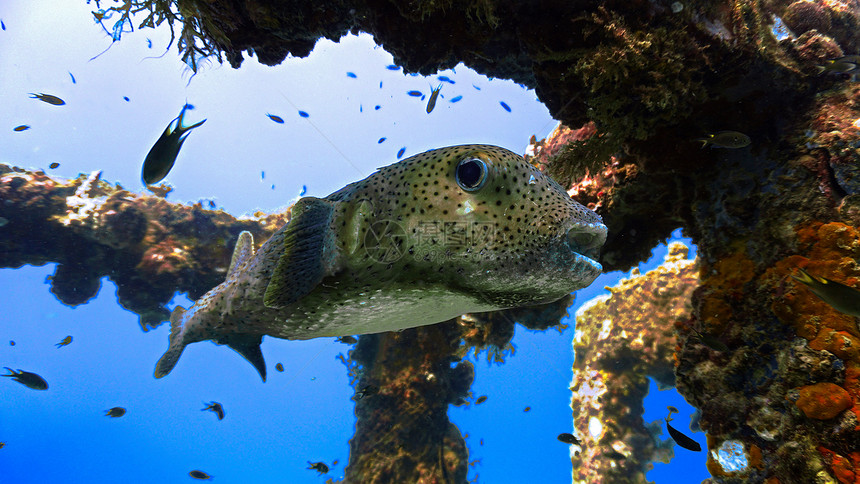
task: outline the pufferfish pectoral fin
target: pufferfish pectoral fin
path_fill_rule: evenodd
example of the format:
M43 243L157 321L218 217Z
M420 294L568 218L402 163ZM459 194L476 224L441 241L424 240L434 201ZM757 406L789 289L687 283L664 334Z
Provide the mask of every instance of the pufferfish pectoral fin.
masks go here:
M183 337L184 331L184 316L186 312L184 308L177 306L172 312L170 318L171 328L169 338L169 348L159 360L154 373L155 378L161 378L169 373L177 363L186 345Z
M331 272L335 255L335 237L330 225L337 202L310 197L298 200L293 207L290 221L285 230L281 255L266 290L264 297L265 306L271 308L282 308L296 301L313 290Z
M260 375L263 382L265 382L267 374L264 358L260 347L262 340L262 335L233 334L219 339L217 344L225 344L238 353L254 366Z
M242 231L239 235L231 260L227 274L229 276L239 267L254 256L254 246L253 235L247 231Z

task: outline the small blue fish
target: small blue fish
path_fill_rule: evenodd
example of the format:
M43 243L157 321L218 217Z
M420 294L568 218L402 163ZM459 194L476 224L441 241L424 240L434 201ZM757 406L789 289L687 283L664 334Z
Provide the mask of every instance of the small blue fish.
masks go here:
M346 73L347 77L355 79L358 76L354 73L352 72L348 72Z
M275 188L275 184L272 184L271 187L272 190L276 189Z
M440 81L446 82L451 84L455 84L455 81L446 76L437 76L437 79Z
M363 112L363 107L360 103L360 113Z
M6 29L5 25L1 19L0 21L0 29L1 27L4 32Z
M449 100L450 103L455 103L460 101L464 97L461 95L459 95L454 97Z
M376 110L380 110L381 108L381 106L379 105L377 105L373 108Z
M426 113L430 114L434 108L442 87L441 83L436 89L432 89L430 97L426 109Z
M191 109L190 105L185 104L177 118L170 122L162 134L150 150L145 159L142 170L142 180L147 185L155 184L165 178L173 166L184 142L191 130L202 125L206 119L190 126L183 126L183 121L186 110Z
M309 116L309 114L307 112L299 110L298 113L301 117L306 118L310 117Z
M399 149L397 153L397 159L400 159L405 153L405 147L403 147Z
M382 137L378 140L378 144L380 144L384 142L387 138L383 137Z
M511 109L505 102L501 101L500 102L501 107L507 111L507 112L511 112Z
M265 178L265 171L261 171L261 180L264 180Z
M279 117L279 116L267 113L267 117L268 117L273 121L279 124L283 124L284 122L283 118Z
M20 125L13 128L13 131L18 132L24 131L30 129L30 126L28 125Z
M473 84L473 86L475 89L480 91L482 89L476 85Z
M387 65L386 68L393 71L400 70L400 67L392 64L391 65Z
M130 102L130 98L126 96L123 96L123 100L127 102Z
M69 73L70 77L73 84L76 84L76 80L74 76L70 71Z
M420 97L424 95L419 91L412 90L407 92L408 95L414 97Z
M383 85L383 81L380 81L379 86L380 89L382 89Z
M302 189L299 195L300 197L305 195L307 192L307 186L303 184Z
M147 47L151 49L152 47L152 43L151 39L148 38L146 39L147 43Z

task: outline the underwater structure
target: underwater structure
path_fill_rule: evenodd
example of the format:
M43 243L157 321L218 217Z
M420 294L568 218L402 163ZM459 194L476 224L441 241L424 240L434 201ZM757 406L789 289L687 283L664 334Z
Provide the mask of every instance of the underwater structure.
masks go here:
M531 160L601 215L610 232L601 260L605 270L626 270L648 257L650 250L681 226L698 247L698 278L687 318L652 325L659 355L671 349L675 388L700 411L699 427L708 434L708 452L731 447L746 456L746 468L727 468L712 456L707 464L714 483L860 483L860 330L854 317L835 310L792 276L800 269L856 289L860 286L860 86L840 59L860 54L860 0L562 1L519 2L509 1L309 2L298 4L249 0L123 0L113 7L121 20L148 28L168 21L185 62L195 70L200 59L212 55L238 68L246 51L265 64L276 64L289 55L306 56L320 37L336 40L349 31L369 31L406 72L430 73L462 63L485 75L510 79L532 88L562 126L556 138L536 143ZM177 289L195 298L222 280L229 260L229 239L245 229L262 241L287 220L285 213L242 220L198 206L184 207L107 185L95 174L70 181L0 166L0 195L6 220L0 267L59 261L51 289L66 304L80 304L96 293L103 274L117 281L123 306L140 314L144 328L167 319L163 305ZM557 324L569 300L546 308L469 316L431 327L363 337L349 358L358 392L364 391L356 406L358 422L346 475L346 482L464 482L467 454L461 438L444 415L444 405L457 402L471 381L471 365L456 362L470 348L487 348L500 358L517 322L544 328ZM700 140L728 131L743 134L749 144L702 148ZM426 440L407 442L404 436L419 414ZM717 351L691 336L701 333L719 338L728 351ZM612 482L642 482L634 471ZM383 447L366 445L373 437L387 443ZM81 240L84 251L63 250ZM433 343L433 351L406 351ZM377 418L392 418L383 430ZM619 318L617 327L635 324ZM397 366L380 365L395 358Z

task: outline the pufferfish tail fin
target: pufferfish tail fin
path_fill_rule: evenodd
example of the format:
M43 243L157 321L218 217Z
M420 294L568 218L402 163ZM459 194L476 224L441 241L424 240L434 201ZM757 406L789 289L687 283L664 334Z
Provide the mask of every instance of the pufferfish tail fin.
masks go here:
M166 375L174 368L186 345L183 339L183 325L185 309L178 305L172 312L170 318L171 327L169 339L169 348L159 360L154 373L155 378L161 378Z

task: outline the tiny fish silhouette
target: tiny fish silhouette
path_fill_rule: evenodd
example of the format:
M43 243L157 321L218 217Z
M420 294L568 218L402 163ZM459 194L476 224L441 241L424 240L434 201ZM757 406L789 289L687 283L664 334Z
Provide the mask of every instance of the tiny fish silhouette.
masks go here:
M200 480L212 480L212 476L211 476L205 472L198 470L193 470L189 472L189 476L195 479Z
M702 142L702 148L710 144L713 147L735 149L746 147L751 143L751 139L745 134L735 131L721 131L714 133L710 133L696 140Z
M13 131L18 132L24 131L30 129L30 126L28 125L20 125L13 128Z
M178 117L171 121L160 137L151 148L144 161L142 169L142 180L147 185L152 185L161 181L166 177L174 165L180 150L190 131L202 125L206 119L190 126L183 126L185 112L192 107L186 103L182 109Z
M500 104L502 108L508 112L511 112L511 109L505 102L501 101L500 100Z
M348 336L344 336L336 338L336 341L342 343L351 345L352 344L356 344L359 340L353 336L346 335Z
M479 396L475 402L475 405L479 405L483 403L487 400L488 397L485 395L481 395L483 396Z
M56 96L48 94L40 93L30 93L30 98L38 99L46 103L57 106L64 105L65 101Z
M118 418L124 416L126 412L126 409L122 407L112 407L111 409L107 410L105 415L112 418Z
M424 95L419 91L412 90L407 92L408 95L414 97L420 97Z
M399 149L396 156L397 156L397 159L400 159L405 153L405 147L403 147Z
M700 444L691 438L676 429L669 424L671 420L671 411L669 416L665 419L668 431L672 439L680 446L691 451L698 452L702 450Z
M283 118L282 118L279 116L267 113L267 116L273 121L279 124L283 124L284 122Z
M298 113L301 117L306 118L310 117L309 116L309 113L300 110Z
M275 365L275 369L279 372L283 372L284 371L284 367L283 366L280 362Z
M326 464L322 462L318 462L312 463L308 461L309 466L308 469L311 470L316 470L318 471L320 475L325 474L329 472L329 468Z
M431 94L428 100L428 103L425 111L429 114L432 112L436 104L437 99L441 90L442 86L441 84L436 88L431 90Z
M29 388L36 390L48 390L48 383L40 376L36 374L18 369L17 372L7 367L3 367L10 372L10 374L0 375L6 377L10 377L15 381Z
M52 162L49 166L50 169L55 169L59 167L60 165L60 163L54 162Z
M449 100L450 103L455 103L460 101L464 97L461 95L459 95L454 97Z
M225 413L221 404L217 402L213 401L208 403L203 404L207 406L201 410L204 411L210 411L214 412L219 420L223 420Z
M73 340L72 336L69 335L64 338L58 343L57 342L55 346L58 348L69 345L72 341Z
M564 443L574 445L581 445L580 441L571 433L562 433L557 436L558 440Z
M352 72L348 72L346 73L347 77L355 79L358 76L354 73Z

